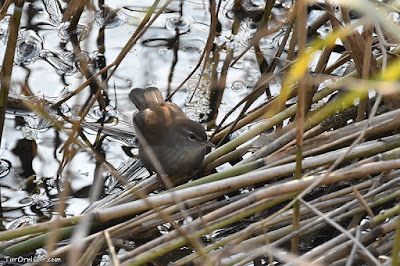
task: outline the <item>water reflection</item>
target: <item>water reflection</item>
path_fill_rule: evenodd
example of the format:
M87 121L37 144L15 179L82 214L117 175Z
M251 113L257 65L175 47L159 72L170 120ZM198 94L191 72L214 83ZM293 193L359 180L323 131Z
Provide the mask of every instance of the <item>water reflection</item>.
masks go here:
M34 158L37 154L37 145L34 140L24 139L19 139L12 151L19 159L21 163L21 168L17 173L20 178L27 179L35 175L35 173L32 167L32 163ZM36 187L31 178L26 184L26 188L28 192L32 192Z
M70 24L68 23L64 23L59 29L58 36L59 34L60 40L61 42L65 42L66 43L70 41L72 35L76 35L79 40L83 40L87 38L89 34L89 30L90 31L88 27L84 25L77 25L76 29L72 31L71 32L69 28Z
M42 48L42 41L40 37L32 30L29 30L23 29L19 31L17 42L15 62L17 64L25 63L29 63L37 58Z
M78 72L77 63L78 62L74 53L68 51L66 52L58 53L52 52L48 50L44 50L40 52L40 57L47 62L52 66L53 66L57 74L62 75L70 75L74 74Z
M124 23L126 18L124 13L119 9L112 9L111 7L107 6L103 6L102 10L97 11L94 16L95 18L96 25L99 27L103 27L109 29L114 28Z
M55 26L59 25L61 22L62 16L60 8L61 8L60 3L59 1L53 0L43 0L44 5L47 13L48 14L50 23L54 25Z
M168 29L178 33L181 34L187 33L192 28L193 24L194 23L192 18L190 17L185 17L179 16L181 17L175 17L167 18L165 21L165 27Z
M9 174L11 166L11 162L7 160L3 159L0 159L0 178L1 178Z

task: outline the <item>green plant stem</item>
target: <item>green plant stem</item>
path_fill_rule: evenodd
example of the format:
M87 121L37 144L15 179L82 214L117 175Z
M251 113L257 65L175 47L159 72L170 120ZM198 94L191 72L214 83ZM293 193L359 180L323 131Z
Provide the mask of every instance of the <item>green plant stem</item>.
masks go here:
M255 213L276 205L293 197L295 194L291 194L285 195L272 200L269 200L262 204L256 207L250 208L246 211L242 211L238 212L231 216L227 219L220 219L220 221L213 223L215 224L207 225L206 227L191 234L194 237L199 237L212 231L223 227L231 224L247 217ZM150 260L182 246L187 243L184 237L174 238L173 240L155 248L142 253L137 256L132 260L126 262L124 263L129 263L132 265L141 265L146 262Z
M398 219L396 229L395 238L393 243L392 256L392 266L397 266L399 265L399 261L400 243L400 219ZM400 216L400 209L398 208L399 209L398 216Z

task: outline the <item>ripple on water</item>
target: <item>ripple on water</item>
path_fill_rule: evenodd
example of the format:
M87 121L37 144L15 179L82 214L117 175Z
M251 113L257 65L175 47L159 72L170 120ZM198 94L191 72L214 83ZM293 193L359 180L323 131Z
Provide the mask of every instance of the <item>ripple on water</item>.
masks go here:
M178 31L179 34L183 34L189 32L192 27L194 23L193 18L191 17L183 16L179 17L175 16L174 17L166 18L164 23L166 28L170 30L177 31Z
M283 36L285 31L281 29L277 31L277 32L266 37L261 38L258 44L259 44L260 50L261 48L268 49L276 49L278 46L278 40Z
M70 32L68 31L69 23L64 23L59 29L59 30L58 34L60 38L60 42L65 42L65 43L70 41L72 34L76 34L78 40L83 40L87 38L89 34L89 29L87 26L81 25L78 24L76 28L73 32Z
M42 50L40 53L40 57L52 65L55 70L57 74L62 75L71 75L77 72L78 72L77 64L77 60L73 53L74 52L66 52L58 53L52 52L48 50Z
M114 9L108 6L104 5L102 10L97 11L94 16L94 18L95 22L98 27L104 27L108 29L114 28L119 26L125 23L126 18L125 14L120 10L122 9Z
M0 21L0 41L4 43L6 42L8 33L8 29L9 25L10 17L6 16L1 20Z
M237 81L233 82L231 86L231 90L239 92L240 91L246 90L247 88L246 84L242 81Z
M8 225L6 229L9 230L18 228L22 226L31 225L36 224L37 219L36 217L28 216L23 216L21 217L16 219L10 223Z
M93 108L93 112L88 113L88 117L95 120L96 121L102 120L106 122L110 121L116 117L118 113L116 108L115 107L110 105L106 106L105 111L98 105Z
M61 23L62 19L62 13L60 9L59 2L52 0L43 0L44 5L47 12L48 13L50 22L54 25L58 25Z
M42 132L44 132L51 128L53 124L52 123L51 121L45 119L40 116L36 115L28 115L24 117L24 121L25 120L27 126L31 129L36 130Z
M0 178L1 178L9 174L11 166L11 162L7 160L3 159L0 159Z
M188 81L186 89L188 90L188 95L185 101L185 105L186 107L184 111L188 116L190 118L194 120L199 121L207 119L209 113L211 112L210 107L210 100L208 94L209 80L203 78L200 83L198 87L196 88L199 75L196 75Z
M16 50L15 63L18 64L23 64L21 63L27 64L33 61L38 58L39 53L43 47L43 42L41 38L32 30L21 29L19 32L16 46Z

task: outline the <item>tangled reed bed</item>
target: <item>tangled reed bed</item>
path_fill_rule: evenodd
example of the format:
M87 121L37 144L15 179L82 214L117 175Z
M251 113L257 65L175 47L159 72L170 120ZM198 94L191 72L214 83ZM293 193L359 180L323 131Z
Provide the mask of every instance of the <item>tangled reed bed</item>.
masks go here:
M217 45L213 40L218 34L218 19L221 2L210 1L210 35L201 60L193 72L210 72L212 77L209 94L214 108L218 110L225 87L225 81L230 69L248 50L254 49L258 58L261 76L250 93L236 106L241 112L231 123L216 124L214 119L209 119L207 126L214 131L211 140L219 147L208 154L196 179L173 180L176 188L160 193L155 176L138 181L137 177L145 175L134 158L117 169L96 153L96 160L109 166L112 177L119 180L119 192L111 193L104 199L94 204L81 216L65 218L2 232L0 238L3 242L3 253L9 255L26 254L46 245L49 257L61 257L79 265L88 265L103 255L108 253L110 263L137 265L148 263L183 265L188 263L203 264L243 265L252 262L256 265L267 265L276 262L295 265L307 264L326 265L398 264L400 245L399 196L400 192L399 125L400 104L397 82L399 76L397 55L398 25L389 20L399 10L395 3L380 3L365 1L354 1L351 6L342 5L334 6L328 1L319 4L296 1L279 23L271 26L271 12L278 1L269 1L262 10L258 28L247 49L234 57L235 46ZM111 70L111 74L146 30L171 1L167 1L159 8L156 1L116 61L96 74L86 76L88 80L70 96L52 105L56 107L75 95L102 73ZM257 44L260 39L275 32L284 27L285 35L272 61L268 62ZM84 123L85 115L95 102L103 104L100 86L88 106L83 107L79 121L62 121L74 124L70 130L71 142L79 138L90 147L78 128L97 125ZM76 22L84 6L83 1L71 1L70 8L76 8L73 15L68 8L63 17ZM306 37L314 37L318 28L325 24L329 24L332 30L325 38L307 43ZM209 63L217 59L219 49L223 49L227 54L220 72ZM318 7L321 11L319 18L306 27L306 20L310 7ZM328 62L338 38L343 42L341 55L335 62ZM280 93L272 96L268 84L279 77L281 80ZM246 13L245 1L235 1L233 11L237 14ZM45 107L23 100L29 108L46 116ZM240 24L240 16L236 16L232 25L233 36ZM72 240L65 246L57 245L58 240L72 236ZM268 98L255 108L252 104L263 97L265 92ZM360 14L356 20L350 18L350 9ZM232 138L233 133L245 127L245 131ZM311 64L312 57L317 57L315 64ZM359 26L363 26L361 32L355 29Z

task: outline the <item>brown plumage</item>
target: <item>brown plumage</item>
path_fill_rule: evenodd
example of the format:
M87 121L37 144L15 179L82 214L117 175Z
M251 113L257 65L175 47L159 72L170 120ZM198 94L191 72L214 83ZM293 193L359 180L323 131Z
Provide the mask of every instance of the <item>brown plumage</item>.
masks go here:
M213 146L207 139L207 136L202 125L188 118L175 104L168 102L164 102L163 98L159 90L153 86L145 89L136 88L131 90L128 96L139 110L133 117L134 126L136 131L140 131L148 145L153 151L156 158L160 164L163 172L169 176L178 177L192 174L198 169L205 156L207 146ZM144 146L144 141L139 139L139 157L148 170L153 171L157 170L151 158L147 153Z

